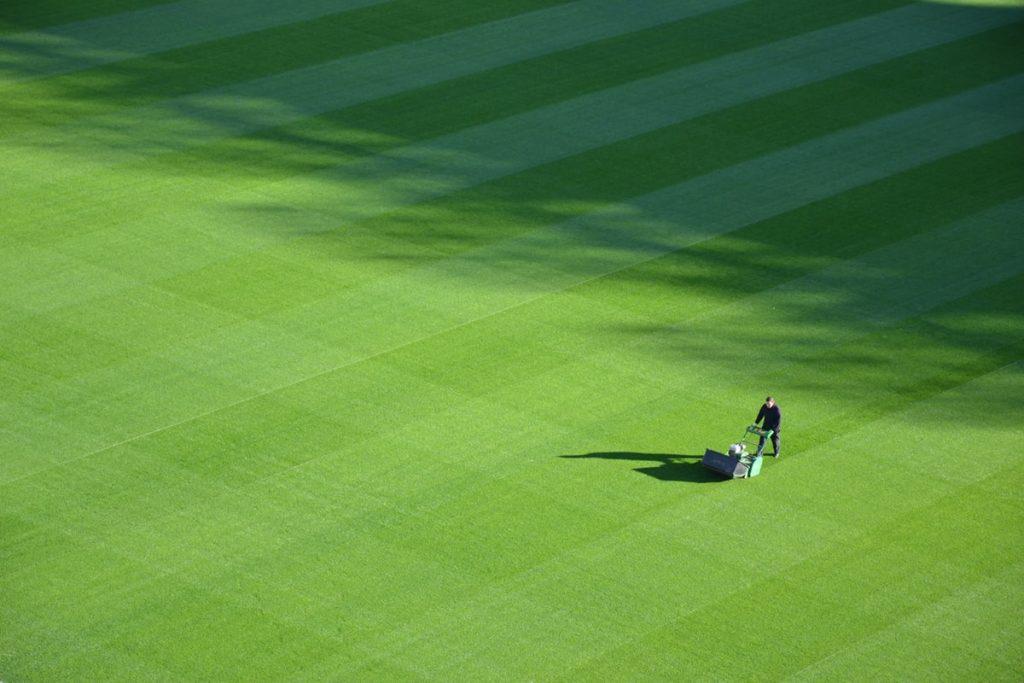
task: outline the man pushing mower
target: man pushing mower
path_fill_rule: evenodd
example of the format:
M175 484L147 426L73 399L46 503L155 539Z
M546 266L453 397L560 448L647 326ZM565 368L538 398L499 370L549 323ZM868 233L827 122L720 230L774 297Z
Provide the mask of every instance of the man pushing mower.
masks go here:
M777 458L780 456L780 447L781 411L773 397L768 396L759 411L754 423L756 425L760 424L762 431L758 445L757 456L762 456L767 436L770 436L774 450L773 456Z
M770 395L760 409L753 425L747 426L740 441L730 445L727 454L706 448L701 464L705 467L730 478L748 478L758 476L761 472L765 442L770 438L774 448L774 457L780 457L780 444L779 431L781 427L781 410ZM753 435L757 435L759 439L756 455L752 456L748 452L749 442Z

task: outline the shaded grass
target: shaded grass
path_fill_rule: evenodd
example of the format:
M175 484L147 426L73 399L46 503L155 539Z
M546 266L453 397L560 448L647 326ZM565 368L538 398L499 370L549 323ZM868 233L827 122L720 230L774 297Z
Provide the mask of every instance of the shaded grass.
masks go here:
M679 252L668 254L575 288L576 293L622 309L653 324L672 324L691 314L712 310L717 306L799 277L836 260L851 258L876 248L973 214L1024 194L1024 168L1014 162L1024 154L1024 135L1018 134L927 164L734 231L730 235L699 244ZM658 294L684 288L688 293L685 309L676 298ZM993 177L992 168L1002 170Z
M687 121L475 187L368 221L368 229L453 254L571 217L578 210L589 210L636 196L862 122L1011 75L1024 69L1021 53L1010 48L1022 31L1019 24L939 47ZM455 216L471 207L476 216L463 232ZM1008 155L1019 154L1019 150L1010 149Z
M870 3L821 5L810 0L784 0L783 6L766 0L754 0L730 8L609 39L422 88L224 142L166 159L168 172L185 165L191 173L221 174L227 169L236 174L239 167L261 174L309 172L379 153L397 146L437 137L589 93L756 46L905 4L894 0L874 0ZM730 29L730 42L707 40L725 27ZM354 145L347 131L363 131ZM771 12L776 20L765 20Z
M427 5L410 0L396 1L181 48L4 89L3 110L22 121L9 121L4 127L5 136L57 125L85 116L94 116L181 95L253 79L437 35L566 2L567 0L504 0L483 4L470 0L453 0ZM232 58L244 53L245 59Z
M6 0L0 8L0 34L42 28L134 10L163 3L166 0L93 0L70 3L63 0Z

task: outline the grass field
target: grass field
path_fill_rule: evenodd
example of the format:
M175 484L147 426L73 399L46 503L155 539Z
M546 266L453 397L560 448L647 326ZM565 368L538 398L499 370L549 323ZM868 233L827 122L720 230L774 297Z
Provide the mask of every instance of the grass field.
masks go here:
M875 0L185 0L8 0L0 4L0 680L621 680L652 679L1021 680L1024 675L1024 20L1023 3ZM734 442L770 392L784 410L783 456L750 481L723 481L699 466L701 453Z

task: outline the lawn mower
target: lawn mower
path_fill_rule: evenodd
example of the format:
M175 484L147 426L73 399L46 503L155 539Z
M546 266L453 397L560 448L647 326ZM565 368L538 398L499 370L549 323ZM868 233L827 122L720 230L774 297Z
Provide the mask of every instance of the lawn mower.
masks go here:
M758 443L762 437L767 441L772 436L773 430L759 428L757 425L749 425L745 430L740 440L730 446L727 453L721 453L707 448L701 463L705 467L730 478L750 478L760 474L763 459L763 455L757 451L757 447L753 440L756 436ZM751 448L755 451L753 455L749 452Z

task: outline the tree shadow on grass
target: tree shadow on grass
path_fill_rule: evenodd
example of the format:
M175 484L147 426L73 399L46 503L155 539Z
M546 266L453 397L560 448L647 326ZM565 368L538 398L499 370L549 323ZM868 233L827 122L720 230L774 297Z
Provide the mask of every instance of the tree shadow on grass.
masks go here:
M666 454L630 452L592 452L594 453L562 455L558 457L569 459L597 459L648 462L660 463L655 466L633 468L635 471L663 481L701 483L723 481L723 478L701 466L702 455Z

